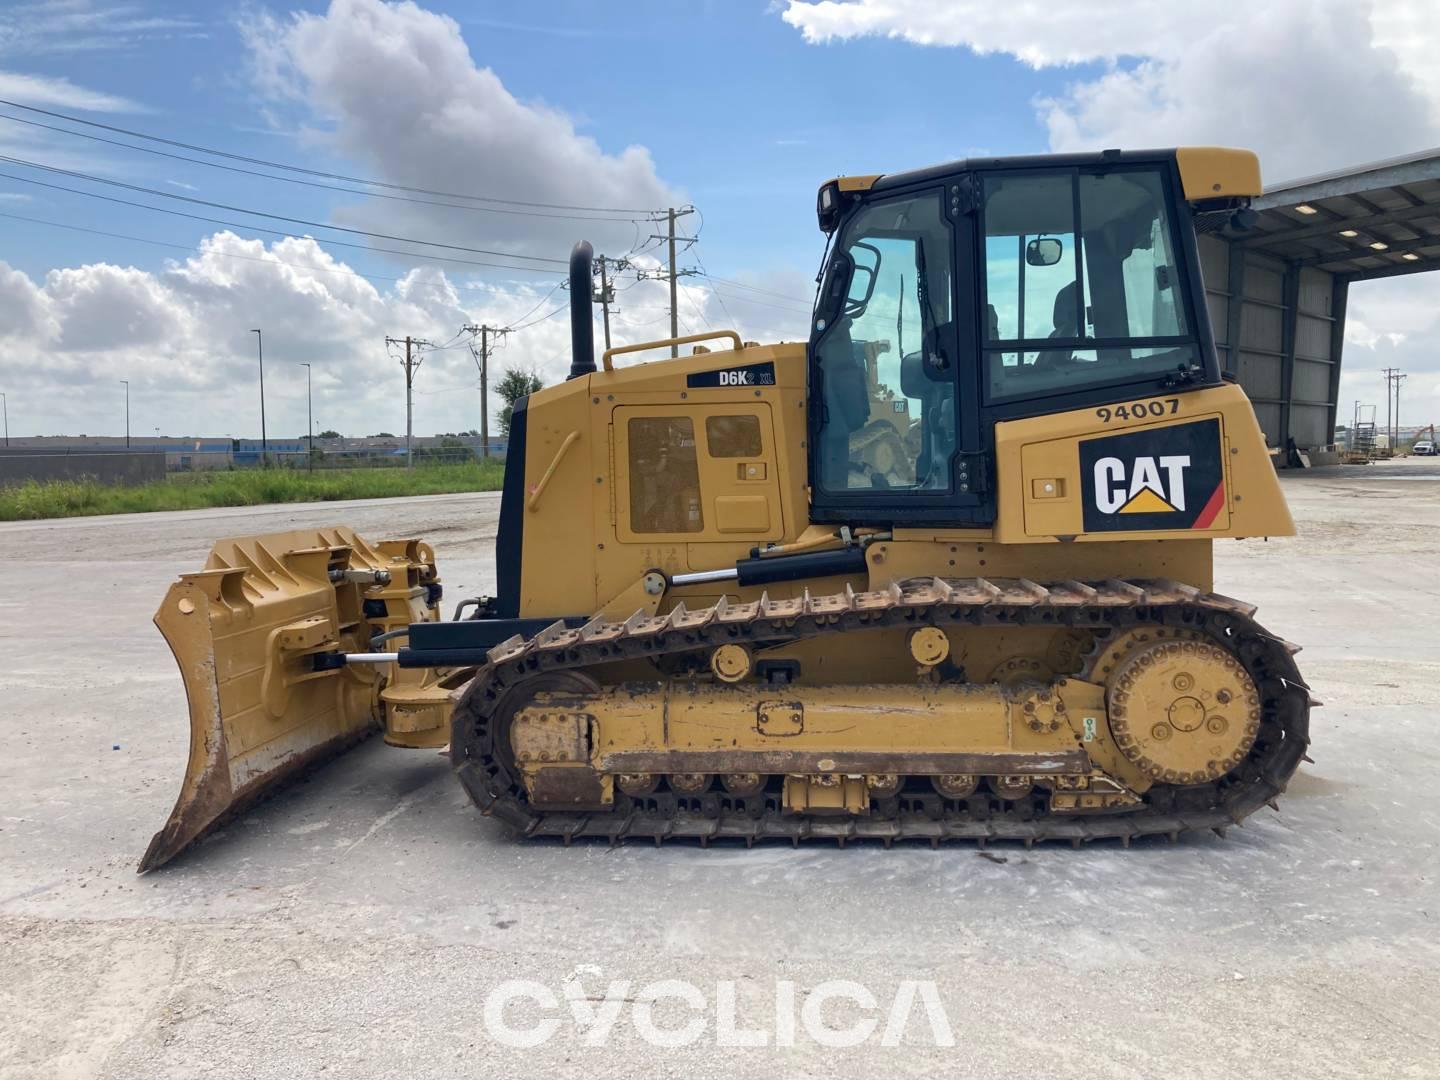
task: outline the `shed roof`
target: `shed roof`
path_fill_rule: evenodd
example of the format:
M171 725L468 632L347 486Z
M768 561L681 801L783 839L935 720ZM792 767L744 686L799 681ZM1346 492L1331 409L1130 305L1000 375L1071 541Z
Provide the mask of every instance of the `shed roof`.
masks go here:
M1228 234L1236 247L1270 255L1301 266L1313 266L1357 281L1440 269L1440 148L1408 156L1287 182L1268 188L1251 206L1259 215L1254 229Z

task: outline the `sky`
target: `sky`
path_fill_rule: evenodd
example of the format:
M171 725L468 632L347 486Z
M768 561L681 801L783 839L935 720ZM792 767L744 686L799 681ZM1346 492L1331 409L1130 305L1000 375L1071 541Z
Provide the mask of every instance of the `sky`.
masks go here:
M663 337L669 328L656 211L683 208L680 317L683 333L735 326L750 341L803 340L823 241L814 220L815 187L834 174L893 172L974 155L1214 143L1255 148L1271 183L1440 145L1440 69L1429 63L1440 35L1431 0L1300 0L1192 5L1165 0L1069 0L1061 6L972 0L636 0L628 4L337 0L327 3L183 3L160 0L0 0L0 102L0 173L0 380L12 435L123 433L126 379L134 432L174 435L259 435L256 327L264 332L268 433L293 437L305 432L305 369L312 363L316 427L355 435L404 429L403 371L386 336L432 341L416 380L416 432L461 431L479 427L478 371L462 325L515 326L491 362L559 380L569 366L563 263L577 238L632 265L617 278L615 344ZM1383 367L1407 371L1405 419L1440 422L1440 276L1425 274L1353 286L1339 416L1358 400L1384 403ZM313 171L279 170L244 157Z

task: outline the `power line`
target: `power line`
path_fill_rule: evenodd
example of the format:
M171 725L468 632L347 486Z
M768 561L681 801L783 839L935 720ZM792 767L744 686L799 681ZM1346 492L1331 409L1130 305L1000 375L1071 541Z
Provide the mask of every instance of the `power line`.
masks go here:
M746 295L731 293L731 298L737 301L802 315L808 316L811 309L807 308L802 309L791 305L779 304L755 299ZM712 286L712 290L718 296L722 295L720 287Z
M428 345L429 351L444 351L454 347L459 343L466 332L466 328L462 327L463 328L443 345Z
M517 324L510 327L509 329L516 331L547 321L568 308L568 304L559 306L545 315L527 322Z
M638 328L652 326L668 319L668 309L664 309L667 313L649 320L637 321L622 319L617 316L615 322L620 325L629 328Z
M137 145L0 113L0 119L170 159L260 178L326 190L429 206L442 207L478 212L505 214L578 221L601 222L636 222L637 218L616 216L606 217L550 213L532 210L484 206L416 198L351 187L346 187L293 177L281 176ZM644 220L659 220L647 216Z
M345 267L323 267L285 261L271 256L252 256L236 253L211 250L205 253L196 245L189 245L152 239L46 220L22 215L0 212L0 217L84 233L183 251L192 254L203 254L225 258L277 265L315 272L357 277L365 280L395 283L402 282L403 278L365 273ZM445 286L427 282L418 282L413 285L444 291ZM555 273L555 271L534 271L540 273ZM518 269L522 268L499 267L503 269Z
M173 193L9 156L0 154L0 161L41 170L91 182L104 184L181 202L306 226L385 240L527 261L569 265L567 260L518 254L413 238L324 223L235 206Z
M796 297L773 290L755 286L731 279L722 278L705 272L701 275L714 282L737 288L792 301L806 306L807 310L811 307L811 301L808 299Z
M491 196L474 195L415 187L319 170L223 151L85 119L0 98L1 105L78 124L210 155L317 177L435 196L545 209L588 211L598 213L657 215L659 210L655 208L646 209L584 206L571 204L528 202Z
M692 297L688 294L682 294L697 316L704 324L707 330L713 329L713 327L704 311L695 303Z
M517 323L522 323L532 315L561 288L566 280L562 278L530 309L514 321Z
M333 246L347 247L370 253L385 253L431 262L445 262L473 266L521 271L534 274L565 274L565 270L520 266L465 259L449 256L379 247L269 228L248 223L240 223L142 203L8 173L0 172L0 177L45 188L188 219L244 230L303 240L307 239Z
M712 291L720 305L729 323L738 330L739 323L733 316L725 304L723 294L712 286ZM703 214L700 218L701 225L696 232L696 243L691 247L696 259L699 264L702 276L708 279L709 275L698 249L698 237L703 228Z

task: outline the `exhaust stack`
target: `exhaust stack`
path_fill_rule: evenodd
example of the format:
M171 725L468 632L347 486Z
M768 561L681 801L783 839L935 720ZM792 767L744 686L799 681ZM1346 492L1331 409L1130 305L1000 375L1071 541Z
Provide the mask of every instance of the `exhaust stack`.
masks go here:
M582 240L575 245L570 258L569 281L572 342L572 362L568 379L575 379L595 372L592 296L592 269L593 249L590 243Z

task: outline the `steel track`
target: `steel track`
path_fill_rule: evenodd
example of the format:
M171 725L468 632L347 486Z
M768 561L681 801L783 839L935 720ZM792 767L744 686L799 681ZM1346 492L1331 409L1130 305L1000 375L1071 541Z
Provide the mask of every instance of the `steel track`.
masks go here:
M1128 845L1132 838L1208 829L1221 832L1281 795L1308 748L1308 713L1314 700L1292 660L1298 648L1266 632L1253 618L1253 606L1169 580L1035 583L1024 579L928 578L908 581L879 592L853 592L736 604L724 602L694 612L679 606L664 617L637 615L618 623L597 618L575 631L558 622L530 639L513 638L490 651L488 661L456 695L450 754L460 780L478 807L530 836L650 840L743 841L878 841L887 847L898 841L1020 841L1066 840L1076 844L1109 837ZM1071 627L1104 635L1147 624L1199 631L1231 651L1251 675L1261 696L1261 729L1247 759L1215 783L1185 787L1155 785L1138 808L1081 814L1052 814L1043 808L1043 796L1007 803L984 793L959 802L917 792L878 802L876 812L866 816L811 816L782 813L775 794L744 799L715 792L702 797L654 796L634 800L617 793L612 812L541 812L531 808L509 755L506 729L511 715L539 676L584 676L621 661L682 659L733 641L759 648L821 636L928 625Z

